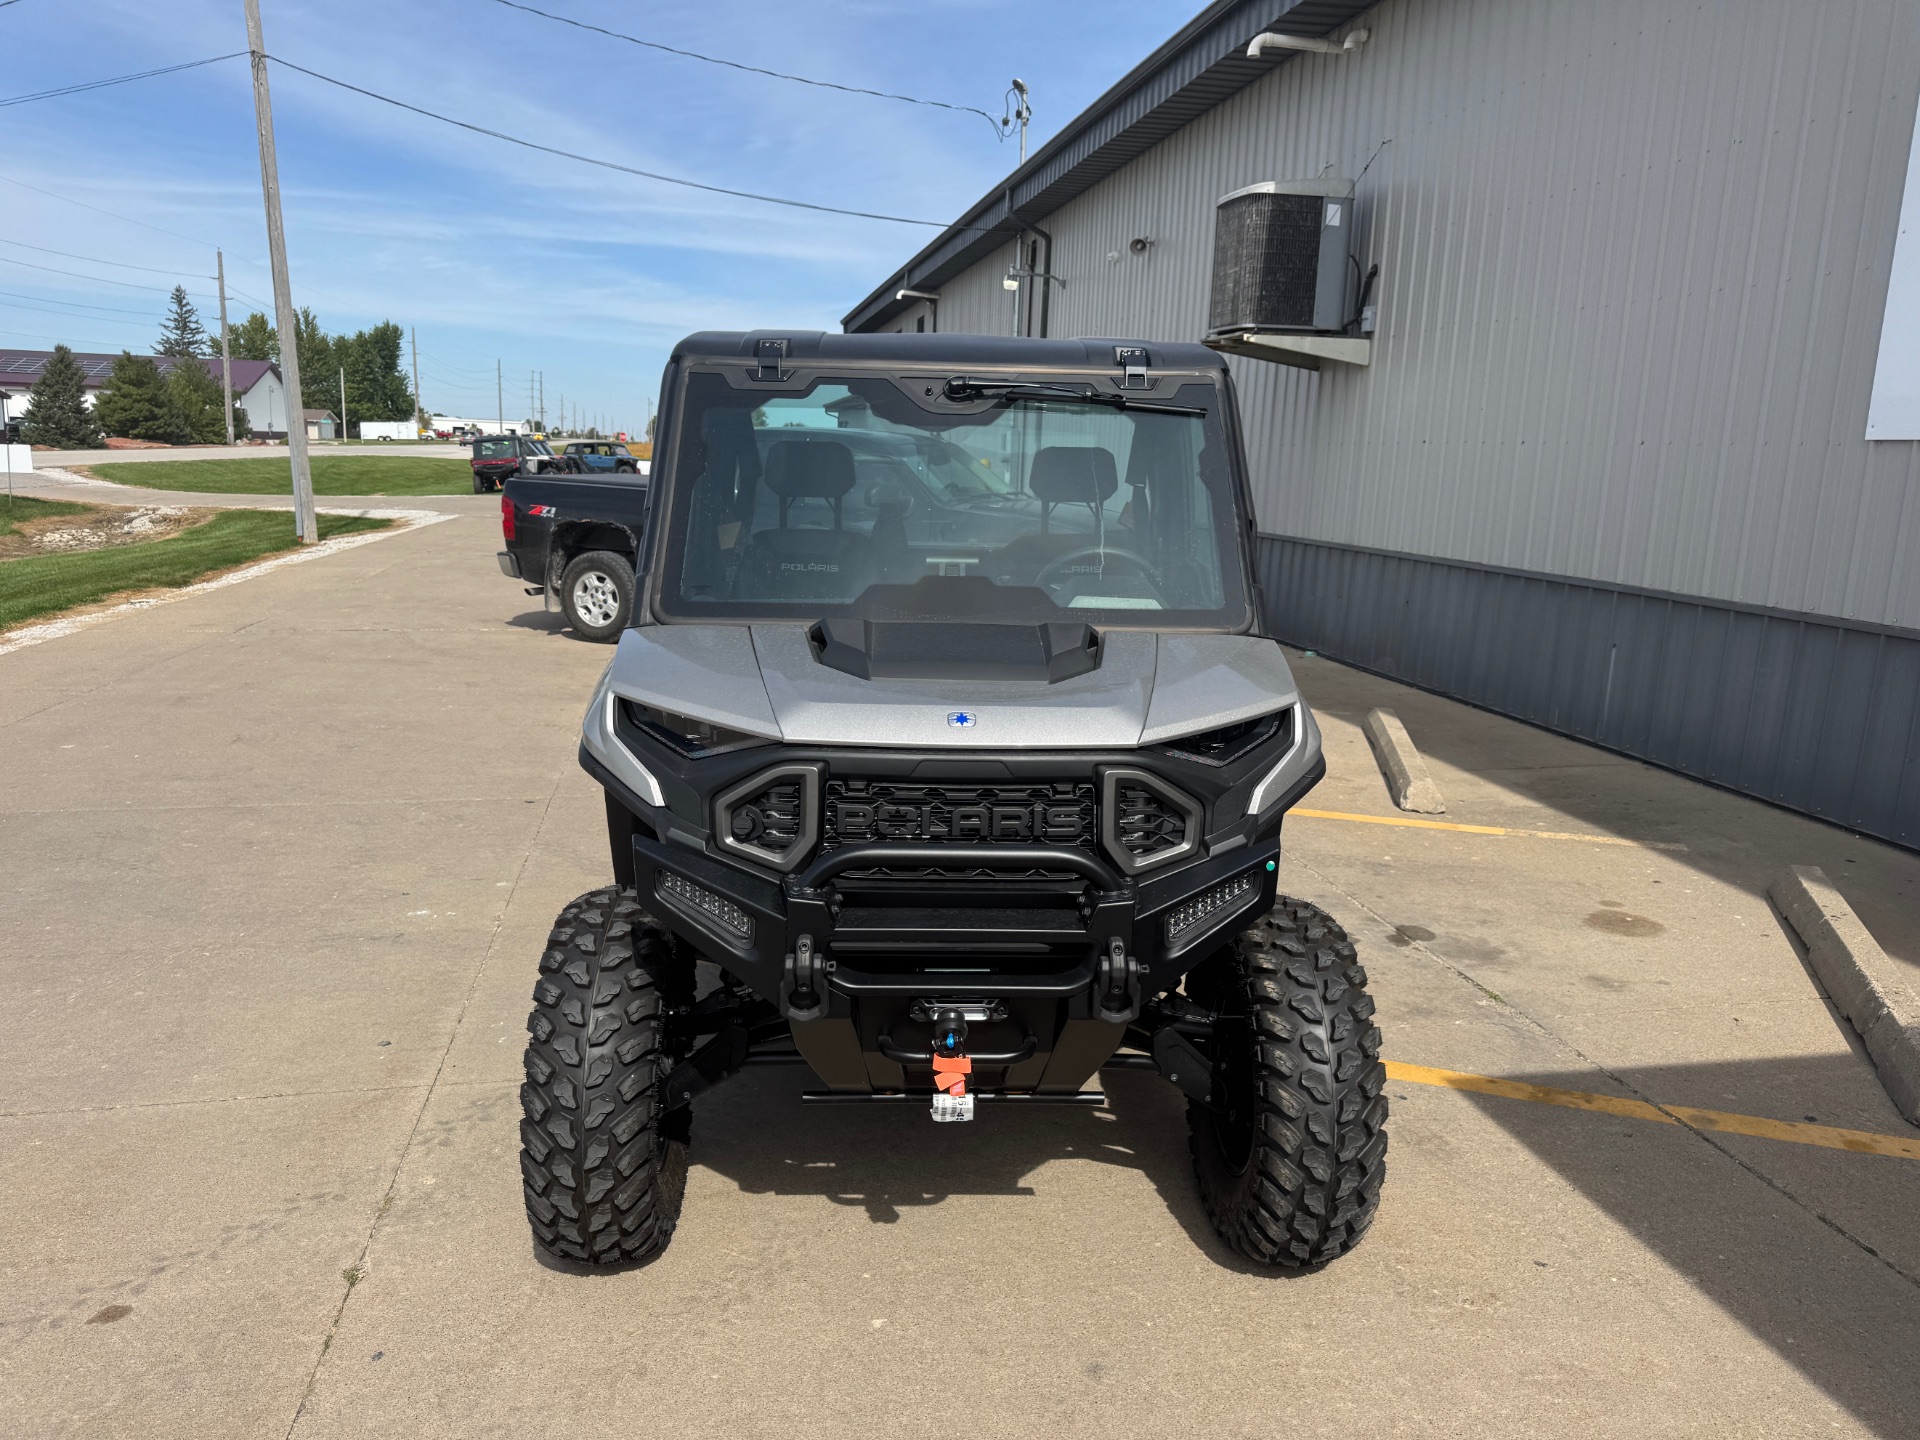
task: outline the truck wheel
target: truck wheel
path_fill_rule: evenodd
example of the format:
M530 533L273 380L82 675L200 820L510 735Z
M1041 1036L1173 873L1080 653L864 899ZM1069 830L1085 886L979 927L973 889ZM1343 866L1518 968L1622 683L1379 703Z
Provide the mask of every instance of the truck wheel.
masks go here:
M567 623L584 638L603 643L615 641L627 625L631 614L635 585L633 567L626 558L614 552L594 551L581 554L566 567L561 580L560 598Z
M1380 1030L1371 1023L1374 1005L1354 948L1337 922L1313 905L1282 896L1268 916L1221 955L1195 970L1188 990L1216 1011L1211 1105L1189 1100L1190 1145L1202 1199L1214 1228L1234 1251L1263 1264L1294 1271L1331 1261L1356 1245L1376 1213L1385 1167L1387 1102Z
M668 1032L677 974L671 938L644 913L631 890L608 887L581 896L561 911L540 962L525 1058L521 1158L526 1208L536 1245L554 1257L601 1266L643 1263L664 1251L678 1221L686 1175L685 1127L674 1137L659 1092L675 1059Z

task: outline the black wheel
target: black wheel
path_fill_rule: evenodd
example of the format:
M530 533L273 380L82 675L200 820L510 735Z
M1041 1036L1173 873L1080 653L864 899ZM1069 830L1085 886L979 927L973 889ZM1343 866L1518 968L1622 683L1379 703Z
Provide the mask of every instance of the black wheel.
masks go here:
M664 1114L660 1091L682 1048L673 1035L673 1012L691 998L691 966L677 963L672 940L643 912L632 891L608 887L577 898L560 913L540 963L525 1059L521 1158L526 1208L536 1245L555 1257L596 1265L623 1265L649 1261L664 1250L676 1226L685 1187L687 1109Z
M1356 1245L1376 1214L1385 1169L1387 1102L1380 1030L1370 1022L1375 1008L1354 948L1337 922L1313 905L1283 896L1261 923L1189 976L1188 993L1216 1012L1211 1104L1189 1101L1190 1142L1199 1188L1211 1222L1230 1247L1254 1261L1284 1269L1302 1269L1337 1258Z
M473 479L473 489L475 494L485 493L490 487L486 481L476 473Z
M632 563L615 552L591 551L578 556L565 568L560 585L560 600L567 623L584 638L598 642L614 642L630 621L635 585Z

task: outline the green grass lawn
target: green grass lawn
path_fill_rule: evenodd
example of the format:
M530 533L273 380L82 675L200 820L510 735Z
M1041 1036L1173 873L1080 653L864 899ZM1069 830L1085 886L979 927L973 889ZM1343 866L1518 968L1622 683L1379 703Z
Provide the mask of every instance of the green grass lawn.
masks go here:
M472 492L472 472L467 460L412 456L315 454L310 458L315 494L326 496L390 496L455 494ZM286 458L254 458L100 463L85 467L101 480L143 488L226 494L290 495L292 471Z
M0 562L0 630L128 591L184 586L214 573L296 546L291 512L228 510L204 524L160 540L75 553L32 556ZM322 539L387 527L391 521L347 516L318 516Z
M24 496L7 497L0 491L0 536L14 533L18 525L45 518L83 514L88 507L74 503L42 500Z

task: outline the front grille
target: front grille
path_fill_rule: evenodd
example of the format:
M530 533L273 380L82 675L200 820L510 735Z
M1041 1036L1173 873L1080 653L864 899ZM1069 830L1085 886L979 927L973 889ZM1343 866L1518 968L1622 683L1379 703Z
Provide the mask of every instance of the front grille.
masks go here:
M743 781L715 797L714 834L721 848L783 872L792 870L804 860L817 835L819 768L816 763L779 766Z
M728 823L728 834L739 844L752 845L784 859L802 835L804 819L802 783L796 778L782 778L733 804Z
M1093 785L1081 782L978 785L906 783L834 779L827 782L821 849L826 854L845 845L878 842L891 844L912 843L957 850L998 844L1062 846L1092 850L1095 842L1095 806Z
M1056 882L1075 880L1071 873L1038 869L1022 871L968 864L968 854L997 846L1049 846L1094 851L1097 841L1094 786L1088 782L934 783L830 779L825 786L820 852L824 855L845 846L874 843L923 845L928 850L928 865L876 867L845 872L847 880L1007 882L1025 880Z
M1144 864L1169 851L1177 849L1186 843L1188 836L1188 817L1162 795L1142 784L1122 782L1118 787L1116 824L1119 843L1135 860Z

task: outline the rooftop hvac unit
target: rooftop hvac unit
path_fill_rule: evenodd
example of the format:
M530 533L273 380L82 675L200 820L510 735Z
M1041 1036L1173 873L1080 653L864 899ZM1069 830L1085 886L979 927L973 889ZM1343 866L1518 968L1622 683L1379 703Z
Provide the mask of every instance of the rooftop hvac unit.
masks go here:
M1353 209L1353 182L1331 179L1295 182L1263 182L1232 192L1217 203L1215 249L1208 338L1251 332L1341 333L1346 325L1347 270Z

